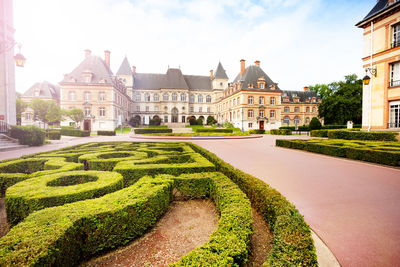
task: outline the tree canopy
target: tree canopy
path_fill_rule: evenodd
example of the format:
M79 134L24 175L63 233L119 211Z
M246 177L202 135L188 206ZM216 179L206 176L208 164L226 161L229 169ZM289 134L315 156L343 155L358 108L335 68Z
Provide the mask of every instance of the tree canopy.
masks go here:
M63 113L61 109L57 104L56 102L51 100L49 101L38 99L34 99L30 102L29 106L33 109L34 113L35 114L33 115L46 124L47 123L51 123L58 122L62 120L62 115Z
M80 122L84 120L84 114L82 109L77 108L73 108L73 109L66 111L66 115L78 125L79 125Z
M19 98L17 98L16 101L16 118L19 125L21 124L21 120L22 112L24 112L28 105L28 104Z
M357 78L357 75L354 74L345 76L345 80L328 84L317 84L309 87L311 91L316 92L322 100L322 102L319 106L319 117L324 118L325 124L346 124L346 122L350 120L356 123L361 123L362 117L362 80Z

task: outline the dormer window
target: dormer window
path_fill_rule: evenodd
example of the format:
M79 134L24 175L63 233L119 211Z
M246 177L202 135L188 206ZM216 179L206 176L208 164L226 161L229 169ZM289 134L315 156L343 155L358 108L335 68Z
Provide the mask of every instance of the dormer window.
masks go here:
M290 102L290 100L288 96L285 96L283 99L284 102Z
M36 88L34 91L34 95L35 97L39 97L40 95L40 90Z
M254 85L252 83L248 85L248 88L254 88Z
M300 102L300 98L298 97L294 97L293 100L295 102Z
M259 86L260 89L265 89L265 83L260 83Z
M107 81L103 78L99 80L99 83L105 83Z
M316 98L314 96L312 99L313 104L314 103L316 102Z
M89 70L85 70L82 74L84 82L86 83L90 83L92 81L93 73Z
M258 88L261 89L265 89L265 78L263 77L259 77L257 82L258 84Z

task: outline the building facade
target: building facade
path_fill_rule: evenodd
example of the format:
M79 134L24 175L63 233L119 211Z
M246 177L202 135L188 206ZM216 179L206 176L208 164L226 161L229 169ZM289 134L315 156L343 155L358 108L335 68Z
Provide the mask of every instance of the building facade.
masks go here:
M67 110L75 108L81 108L84 112L85 118L81 126L82 129L91 131L104 130L113 130L123 122L127 122L130 117L129 111L131 106L131 100L128 95L127 88L124 83L113 74L110 68L110 51L105 51L104 59L91 54L91 50L86 50L84 60L70 73L65 75L64 79L60 83L60 107ZM66 120L61 122L62 126L74 125L73 120Z
M363 102L362 129L383 129L400 130L400 1L392 0L378 0L376 4L363 20L356 24L357 27L364 29L364 39L363 66L369 79L363 79L369 81L369 85L364 82L363 93Z
M13 26L13 0L0 0L0 123L4 122L11 125L16 125L16 108L15 104L16 100L15 84L14 47L15 43L14 38L14 34L15 30Z
M321 101L314 92L308 92L308 87L305 87L305 91L283 91L279 88L278 84L273 82L260 66L260 61L255 61L256 64L245 67L245 59L240 60L240 71L234 80L223 92L221 97L216 104L216 117L218 122L223 123L228 122L243 130L260 129L270 130L278 128L282 126L291 126L309 124L311 117L318 117L318 106Z

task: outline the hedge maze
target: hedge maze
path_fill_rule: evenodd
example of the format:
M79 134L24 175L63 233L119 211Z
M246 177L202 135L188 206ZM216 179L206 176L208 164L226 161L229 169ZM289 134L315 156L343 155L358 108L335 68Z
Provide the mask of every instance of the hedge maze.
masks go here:
M180 259L174 266L239 266L246 262L251 249L250 240L253 233L251 203L245 192L222 170L220 165L208 159L192 144L180 143L150 143L111 142L107 143L91 143L27 156L20 159L0 162L0 189L5 201L8 222L12 225L10 232L0 239L0 266L74 266L89 258L127 243L148 231L167 210L176 191L187 199L208 198L213 200L220 214L217 228L210 237L209 241ZM281 221L285 217L280 218L284 239L289 240L285 235L285 223L293 234L299 231L305 235L305 239L295 240L302 248L306 247L310 253L305 253L304 261L301 252L289 241L284 244L278 237L276 249L265 265L316 265L316 261L313 244L308 241L309 229L300 215L295 225L291 223L292 218ZM298 214L290 210L287 216ZM285 252L286 245L289 252Z

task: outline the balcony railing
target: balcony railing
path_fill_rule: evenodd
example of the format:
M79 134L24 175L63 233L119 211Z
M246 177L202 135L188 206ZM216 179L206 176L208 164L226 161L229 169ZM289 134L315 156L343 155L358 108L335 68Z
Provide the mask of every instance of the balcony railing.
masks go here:
M400 128L400 121L398 122L392 123L388 123L388 128Z
M400 40L395 40L397 41L393 41L391 45L392 49L393 48L400 46Z
M393 80L389 82L389 87L393 87L400 86L400 80Z
M11 128L11 126L4 121L0 121L0 133L7 133Z

